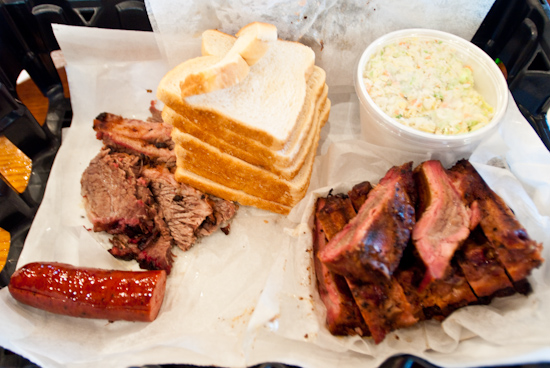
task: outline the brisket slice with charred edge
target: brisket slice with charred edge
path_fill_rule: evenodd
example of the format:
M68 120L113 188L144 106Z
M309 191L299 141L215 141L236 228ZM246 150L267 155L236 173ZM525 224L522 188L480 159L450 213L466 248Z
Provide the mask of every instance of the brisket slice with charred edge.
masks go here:
M398 167L391 168L377 186L371 190L365 202L358 213L327 245L319 254L319 259L334 272L356 280L371 281L371 272L375 271L389 279L399 263L403 250L407 244L415 222L414 213L414 208L411 204L406 189L412 187L412 163L408 163Z
M457 182L464 197L473 202L477 202L481 216L480 225L483 232L494 248L499 259L517 289L525 285L524 279L529 276L532 270L540 266L543 260L541 254L542 244L533 240L528 236L527 232L517 220L513 213L500 196L491 190L472 165L467 160L461 160L450 170L461 177Z
M116 257L127 260L136 259L141 267L149 269L165 269L169 274L173 261L171 251L172 242L163 219L158 213L158 207L148 186L148 181L139 176L141 166L139 157L123 153L113 153L106 147L94 158L83 174L81 181L81 190L85 201L86 211L95 231L105 231L114 235L110 253Z
M161 215L156 214L154 218L155 227L154 232L148 235L138 235L132 238L124 234L115 235L111 241L113 246L109 251L115 257L125 260L136 260L141 268L152 270L154 269L165 270L169 275L171 270L173 262L173 255L171 251L173 240L166 224Z
M127 119L117 115L109 113L101 113L95 118L93 126L97 138L103 141L105 145L119 152L125 152L143 157L149 160L162 163L170 167L175 166L174 143L171 138L171 131L172 127L167 123L155 121L144 121L136 119Z
M223 232L227 235L230 230L230 225L229 221L233 218L239 206L232 202L211 195L207 195L205 199L209 203L213 210L213 213L205 219L201 225L195 232L198 238L207 236L211 234L219 228Z
M412 239L426 267L426 277L425 284L434 279L442 279L450 266L450 262L456 250L468 236L470 232L470 211L463 202L461 196L452 183L450 178L439 161L432 160L421 163L414 171L414 176L418 197L416 212L418 218L412 234Z
M346 198L342 196L330 196L326 198L317 199L313 235L314 263L319 293L327 312L326 323L328 330L334 335L352 335L369 336L370 332L364 321L347 284L345 278L330 271L317 257L318 253L326 246L327 238L330 239L334 232L343 227L355 214L346 210ZM331 230L327 233L324 225ZM335 212L340 214L334 216Z
M81 179L81 190L87 214L95 231L105 231L114 235L111 241L113 246L109 251L113 256L127 260L135 259L143 269L164 269L169 273L173 263L171 248L175 244L184 250L189 249L199 237L207 236L219 228L227 234L229 230L229 222L235 214L237 208L234 203L210 196L176 181L170 170L175 165L174 144L170 137L171 127L162 122L160 115L152 103L151 110L153 118L147 121L128 119L112 114L104 113L99 115L94 122L97 138L103 140L104 146L84 172Z

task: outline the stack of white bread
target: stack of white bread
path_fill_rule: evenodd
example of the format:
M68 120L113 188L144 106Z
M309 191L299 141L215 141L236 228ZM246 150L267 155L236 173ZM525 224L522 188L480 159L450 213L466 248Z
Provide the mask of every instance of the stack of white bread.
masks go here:
M188 60L168 72L159 84L157 98L165 104L162 113L164 121L172 124L177 160L176 179L203 191L225 199L286 215L304 197L309 184L321 129L328 119L330 103L324 70L315 65L315 55L312 49L298 42L278 40L276 26L257 22L243 27L235 37L216 30L206 30L202 36L202 56Z

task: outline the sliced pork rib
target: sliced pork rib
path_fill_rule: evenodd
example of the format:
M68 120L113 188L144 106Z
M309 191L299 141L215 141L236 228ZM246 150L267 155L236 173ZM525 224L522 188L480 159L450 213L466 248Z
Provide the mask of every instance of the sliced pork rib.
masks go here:
M414 171L414 175L418 196L417 214L418 218L412 234L412 239L420 255L426 266L426 281L443 278L453 256L456 250L468 236L470 232L470 211L463 202L459 193L439 161L432 160L421 163Z
M501 197L491 190L472 165L467 160L461 160L451 169L455 174L463 176L461 189L467 192L463 195L477 202L481 215L480 225L485 235L495 249L497 255L513 282L517 283L529 276L533 269L539 267L542 263L543 259L541 255L542 244L531 239L523 227Z
M473 231L469 237L464 243L457 253L456 258L469 284L477 297L482 300L486 299L490 300L494 296L504 296L514 294L513 286L508 277L502 265L498 259L497 255L492 245L485 236L479 227Z
M316 217L313 232L314 263L319 293L327 312L326 319L327 327L332 334L337 335L356 335L365 336L370 335L369 329L366 325L354 300L345 278L330 271L317 257L320 250L324 249L328 238L319 214L329 208L333 215L339 207L342 213L338 216L333 217L339 220L337 224L330 224L330 228L334 233L338 232L338 227L342 228L350 220L346 216L351 214L346 210L345 198L341 196L337 197L319 198L316 207ZM325 216L325 220L330 220L330 216ZM356 214L352 213L352 217Z
M349 197L339 194L337 195L331 195L324 199L318 204L317 217L321 225L327 239L330 240L339 232L340 232L349 221L356 216L356 212L353 207Z
M473 304L488 303L495 297L530 292L530 285L526 277L542 263L541 244L531 240L503 200L488 187L470 163L464 160L459 162L450 170L445 170L438 161L425 161L411 173L411 164L392 168L374 189L370 190L366 183L360 183L345 195L330 195L326 198L319 198L315 218L314 233L315 265L321 297L328 309L327 323L331 332L343 310L352 310L343 306L346 293L350 292L375 342L380 343L389 332L428 319L442 320L458 308ZM337 284L343 277L349 288L339 289ZM415 203L418 219L415 225L415 210L410 203ZM360 209L354 217L353 207Z
M161 162L171 167L175 165L174 143L171 138L171 127L168 123L153 121L144 121L136 119L127 119L115 114L107 113L102 113L95 118L93 127L96 132L96 137L104 142L104 144L115 150L137 155L141 155L148 159Z
M367 199L356 216L328 243L326 247L319 255L320 260L329 267L332 271L350 278L368 281L371 277L370 273L374 270L389 279L399 263L402 253L408 242L415 222L415 212L405 188L414 186L412 176L412 163L408 163L398 167L393 167L368 195Z
M413 307L407 299L401 286L393 276L389 279L384 275L380 274L375 270L361 280L346 279L354 298L375 342L380 343L388 333L397 329L411 326L418 322L418 318L414 316L415 312Z
M81 177L81 193L84 199L85 208L89 219L93 225L94 231L105 231L112 234L124 233L129 231L149 233L154 226L149 211L149 207L154 201L145 181L139 178L140 161L138 157L122 153L113 153L108 149L102 149L98 155L91 162Z
M350 199L356 212L358 212L360 208L366 200L369 192L372 190L372 186L370 182L365 181L355 185L348 193Z

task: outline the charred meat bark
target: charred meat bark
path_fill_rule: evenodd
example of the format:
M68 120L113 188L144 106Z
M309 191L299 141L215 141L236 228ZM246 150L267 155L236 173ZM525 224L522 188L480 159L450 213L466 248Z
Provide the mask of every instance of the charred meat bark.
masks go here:
M171 138L171 126L167 123L155 121L144 121L136 119L127 119L115 114L107 113L102 113L95 118L93 127L96 132L96 137L104 142L104 144L114 150L142 156L150 160L161 162L171 167L175 165L174 143Z
M163 269L170 272L173 263L172 246L176 245L186 251L201 237L206 236L220 228L227 234L229 230L229 223L238 209L234 203L210 196L175 180L174 174L170 170L175 165L175 156L172 150L174 144L170 138L171 127L162 122L159 112L152 103L151 110L153 117L146 122L134 119L126 119L113 114L104 113L99 115L94 122L97 138L103 140L104 146L100 153L93 159L81 178L81 189L86 211L95 231L105 231L114 235L110 252L113 256L128 260L135 259L143 269Z
M356 216L356 212L353 207L349 197L339 194L338 195L330 196L318 203L317 217L328 240L330 240L339 232L343 229L350 220Z
M458 252L456 258L469 284L476 295L482 302L485 300L489 301L493 296L506 296L514 293L513 286L506 274L505 270L500 262L492 245L485 236L479 227L474 230Z
M376 343L381 342L388 333L398 328L407 327L417 322L417 318L413 314L413 308L406 298L401 287L394 277L387 278L385 274L380 274L375 270L366 270L361 281L349 277L345 278L329 270L325 264L316 259L316 265L317 275L323 275L323 281L318 285L336 285L332 288L340 290L325 298L330 299L324 303L332 308L331 312L334 312L335 305L341 309L336 310L340 313L327 314L329 330L334 326L335 315L340 316L348 316L353 314L355 321L359 318L355 316L357 308ZM318 206L322 207L317 210L316 224L324 229L329 241L337 235L356 214L352 205L350 197L342 195L336 195L323 199L319 199ZM367 182L357 185L350 191L356 200L356 205L360 202L359 207L365 202L372 187ZM351 309L348 294L352 296L355 303L355 308ZM326 292L320 286L320 293ZM334 303L334 299L341 302L338 304ZM347 286L341 284L344 279ZM329 276L331 282L327 281ZM321 245L320 250L324 250Z
M360 208L366 200L369 193L373 188L370 182L365 181L355 185L348 193L348 195L356 212L359 212Z
M141 268L151 270L160 269L164 270L169 274L171 270L173 262L173 255L171 251L173 243L173 240L166 224L161 216L157 215L154 218L155 227L153 232L148 235L139 235L132 238L124 234L115 235L112 240L112 248L108 251L115 257L125 260L136 260Z
M327 246L319 255L320 260L333 271L344 276L358 280L370 280L372 271L376 271L389 279L399 263L403 250L407 244L415 222L414 208L405 189L412 187L412 163L408 163L401 166L390 169L385 176L375 188L371 190L365 202L358 213L335 237L331 239Z
M494 248L500 261L504 266L513 283L522 282L536 268L542 264L543 259L541 255L542 244L531 239L523 227L501 197L491 190L472 165L467 160L461 160L451 169L455 174L462 175L461 189L466 192L464 196L470 198L472 202L477 202L481 216L480 225L485 235Z
M219 228L223 232L227 235L230 231L230 221L234 216L238 208L238 207L235 203L207 194L206 200L212 208L213 212L210 216L207 217L195 233L199 237L204 237L210 235Z
M358 194L360 185L348 192L349 197L357 196L356 207L361 209L354 218L349 206L339 203L347 196L339 195L318 199L318 204L333 199L332 206L326 205L326 211L316 211L315 229L325 227L332 236L328 244L324 244L325 238L319 231L315 232L314 244L318 253L316 267L318 275L331 271L337 278L343 276L375 342L379 343L391 331L428 319L442 320L457 309L467 305L488 303L495 297L507 296L515 292L528 293L531 289L526 277L542 263L541 244L531 240L512 212L500 197L488 187L470 163L464 160L459 162L450 170L445 170L439 162L427 161L416 168L413 179L396 180L407 176L407 167L392 168L380 182L366 197ZM413 231L397 224L414 224L414 210L405 211L412 203L416 203L418 220ZM381 222L389 232L383 233Z
M361 280L346 279L354 298L376 344L384 340L385 337L388 333L397 329L411 326L418 322L418 318L414 314L414 308L407 299L401 286L393 276L389 279L384 275L374 271Z
M463 202L459 193L439 161L431 160L423 163L414 170L414 176L418 192L417 221L412 234L412 239L426 267L426 281L443 278L449 267L452 258L456 250L468 236L470 232L470 211Z
M330 213L334 214L339 206L342 213L334 218L338 219L338 224L331 224L331 216L324 216L332 231L344 226L351 219L346 217L349 213L343 208L346 208L344 196L337 197L319 198L316 207L316 216L313 232L314 263L319 293L327 312L326 319L327 327L332 334L337 335L356 335L365 336L370 335L369 329L366 325L354 300L345 278L330 271L317 257L318 253L326 246L327 238L321 218L320 214L330 208Z

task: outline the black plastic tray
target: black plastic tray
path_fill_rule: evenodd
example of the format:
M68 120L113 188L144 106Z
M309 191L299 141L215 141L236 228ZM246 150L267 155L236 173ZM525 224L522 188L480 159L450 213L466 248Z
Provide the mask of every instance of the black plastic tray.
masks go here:
M69 126L72 116L70 100L64 97L62 85L50 55L52 51L59 49L51 28L52 23L108 28L152 31L143 0L0 0L0 108L0 135L5 135L33 160L33 169L29 185L24 193L19 194L0 179L0 226L11 233L11 243L8 261L0 276L0 288L6 286L14 270L29 229L42 198L53 160L61 143L61 128ZM547 121L547 113L550 106L550 8L546 0L497 0L474 36L472 41L505 67L509 87L519 108L550 151L550 131ZM22 70L26 70L49 102L48 114L45 124L41 126L18 99L15 86L17 78ZM414 356L404 355L388 359L381 367L387 368L430 368L435 366ZM38 367L26 359L0 347L0 367ZM191 368L191 365L150 365L149 368ZM284 368L289 366L276 363L267 363L256 367L261 368ZM522 366L527 367L550 367L550 362Z

